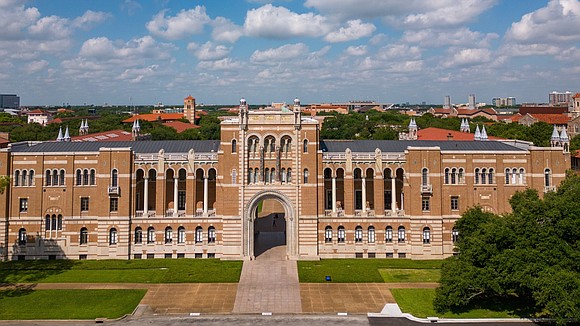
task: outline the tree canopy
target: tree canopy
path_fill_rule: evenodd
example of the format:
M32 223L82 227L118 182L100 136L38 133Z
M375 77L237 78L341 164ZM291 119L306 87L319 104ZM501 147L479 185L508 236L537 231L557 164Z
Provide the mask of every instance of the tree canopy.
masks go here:
M542 200L535 190L529 189L515 194L510 200L513 212L502 217L485 211L478 207L468 210L455 224L460 236L456 244L457 255L446 259L442 269L441 285L436 292L435 307L439 312L452 311L484 306L492 302L502 302L514 306L515 312L527 317L551 317L562 323L571 318L580 320L580 200L580 177L570 173L560 186L557 192L548 192Z

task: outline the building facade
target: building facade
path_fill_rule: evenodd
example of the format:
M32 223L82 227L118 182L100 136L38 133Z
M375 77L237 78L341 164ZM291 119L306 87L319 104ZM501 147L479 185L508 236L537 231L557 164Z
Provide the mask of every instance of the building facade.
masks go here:
M196 258L249 259L255 257L254 246L260 230L256 223L261 202L274 199L283 207L282 222L288 259L340 258L344 257L438 259L453 255L454 240L459 236L453 224L467 208L477 205L495 213L510 212L508 200L516 191L533 188L542 193L555 190L570 166L570 156L560 148L536 148L519 142L479 141L424 141L420 140L386 141L320 140L320 121L302 116L299 100L289 107L250 110L242 99L238 116L228 117L221 122L221 140L197 141L68 142L47 142L35 144L14 144L9 148L0 150L0 175L11 175L11 185L0 197L4 206L0 213L0 244L3 259L91 259Z
M0 94L0 108L7 109L19 109L20 107L20 97L15 94Z

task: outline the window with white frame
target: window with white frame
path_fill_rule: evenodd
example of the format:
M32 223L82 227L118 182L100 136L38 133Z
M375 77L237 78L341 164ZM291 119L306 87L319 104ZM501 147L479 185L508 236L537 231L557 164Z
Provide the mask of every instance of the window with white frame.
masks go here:
M20 198L19 209L20 212L27 212L28 210L28 198Z
M164 235L164 240L165 244L169 244L172 243L173 240L172 237L173 234L172 229L171 227L167 227L166 226Z
M90 172L90 185L96 185L96 173L95 169L91 169Z
M459 237L459 231L455 228L453 228L452 231L452 242L455 243L458 241Z
M375 243L375 230L374 226L369 226L368 229L368 243Z
M19 231L18 239L19 245L24 246L22 245L26 245L27 241L27 234L26 229L22 228Z
M303 153L308 153L308 140L305 139L303 142Z
M185 228L182 226L178 228L178 243L183 244L181 243L185 243L186 239L186 235Z
M450 201L450 207L452 211L456 211L459 210L459 196L451 196Z
M361 243L363 240L363 231L361 226L357 226L355 229L355 242L357 243Z
M216 241L216 232L215 227L211 226L208 229L208 243L215 243Z
M155 235L155 229L153 227L149 227L147 231L147 242L148 244L152 244L155 243L156 238Z
M109 232L109 244L112 245L116 245L118 242L118 234L116 228L111 228Z
M405 242L405 228L404 226L400 226L398 229L398 242Z
M488 173L488 184L495 184L495 177L494 172L495 172L493 168L489 168Z
M303 183L306 184L308 183L309 175L309 171L308 169L304 169L304 174Z
M425 212L430 211L430 197L428 196L422 196L422 212L423 210Z
M544 183L546 187L550 187L551 185L551 170L547 168L544 172Z
M83 212L87 212L89 209L89 197L81 197L80 208L82 213Z
M345 241L345 228L343 226L339 226L338 229L337 238L337 242L340 243L344 243Z
M392 242L393 238L393 230L391 226L387 226L385 232L385 242L390 243Z
M325 231L325 243L332 243L332 239L333 235L332 227L330 226L326 226Z
M232 147L231 149L231 153L234 154L237 152L237 142L234 138L231 143Z
M117 169L113 169L111 172L111 186L116 187L118 186L118 171Z
M200 226L198 226L195 231L195 243L202 243L203 241L203 228Z
M480 170L479 168L476 168L474 172L474 184L479 184Z
M20 171L18 170L17 169L14 173L14 186L16 187L20 186Z
M431 240L430 235L430 228L428 227L424 227L423 230L423 243L425 244L429 244Z
M449 168L445 168L444 173L444 184L450 184L450 170Z
M427 168L423 168L422 171L422 179L421 184L424 186L428 185L429 182L428 177L429 179L428 170Z
M82 184L82 171L79 169L77 169L76 172L76 183L75 181L76 186L81 186Z
M80 231L79 242L82 246L82 244L87 244L88 242L88 230L86 227L82 227Z
M134 243L137 244L142 244L142 229L141 227L137 227L135 228L134 239Z

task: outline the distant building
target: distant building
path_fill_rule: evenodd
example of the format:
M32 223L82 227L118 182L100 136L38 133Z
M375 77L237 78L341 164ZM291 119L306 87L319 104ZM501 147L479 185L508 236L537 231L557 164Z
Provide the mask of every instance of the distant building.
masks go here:
M52 121L52 115L50 112L43 110L38 109L28 112L28 120L27 118L28 123L37 123L43 126L47 124Z
M516 98L514 97L503 97L505 98L499 97L497 97L492 99L492 105L496 107L505 107L503 106L511 107L516 105Z
M20 106L20 97L14 94L0 94L0 108L7 109L18 109Z
M555 106L565 105L569 105L572 101L572 97L573 95L570 91L562 92L553 91L553 92L549 94L549 104Z
M471 109L475 109L476 107L476 98L475 94L470 94L468 97L468 107Z
M444 99L444 103L443 108L446 109L450 109L451 107L451 98L448 94Z

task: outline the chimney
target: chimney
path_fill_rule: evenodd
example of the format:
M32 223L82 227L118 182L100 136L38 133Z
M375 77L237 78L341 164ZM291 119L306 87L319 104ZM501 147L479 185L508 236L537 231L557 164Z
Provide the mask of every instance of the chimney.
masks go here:
M453 135L450 133L448 133L447 138L448 141L453 140Z

